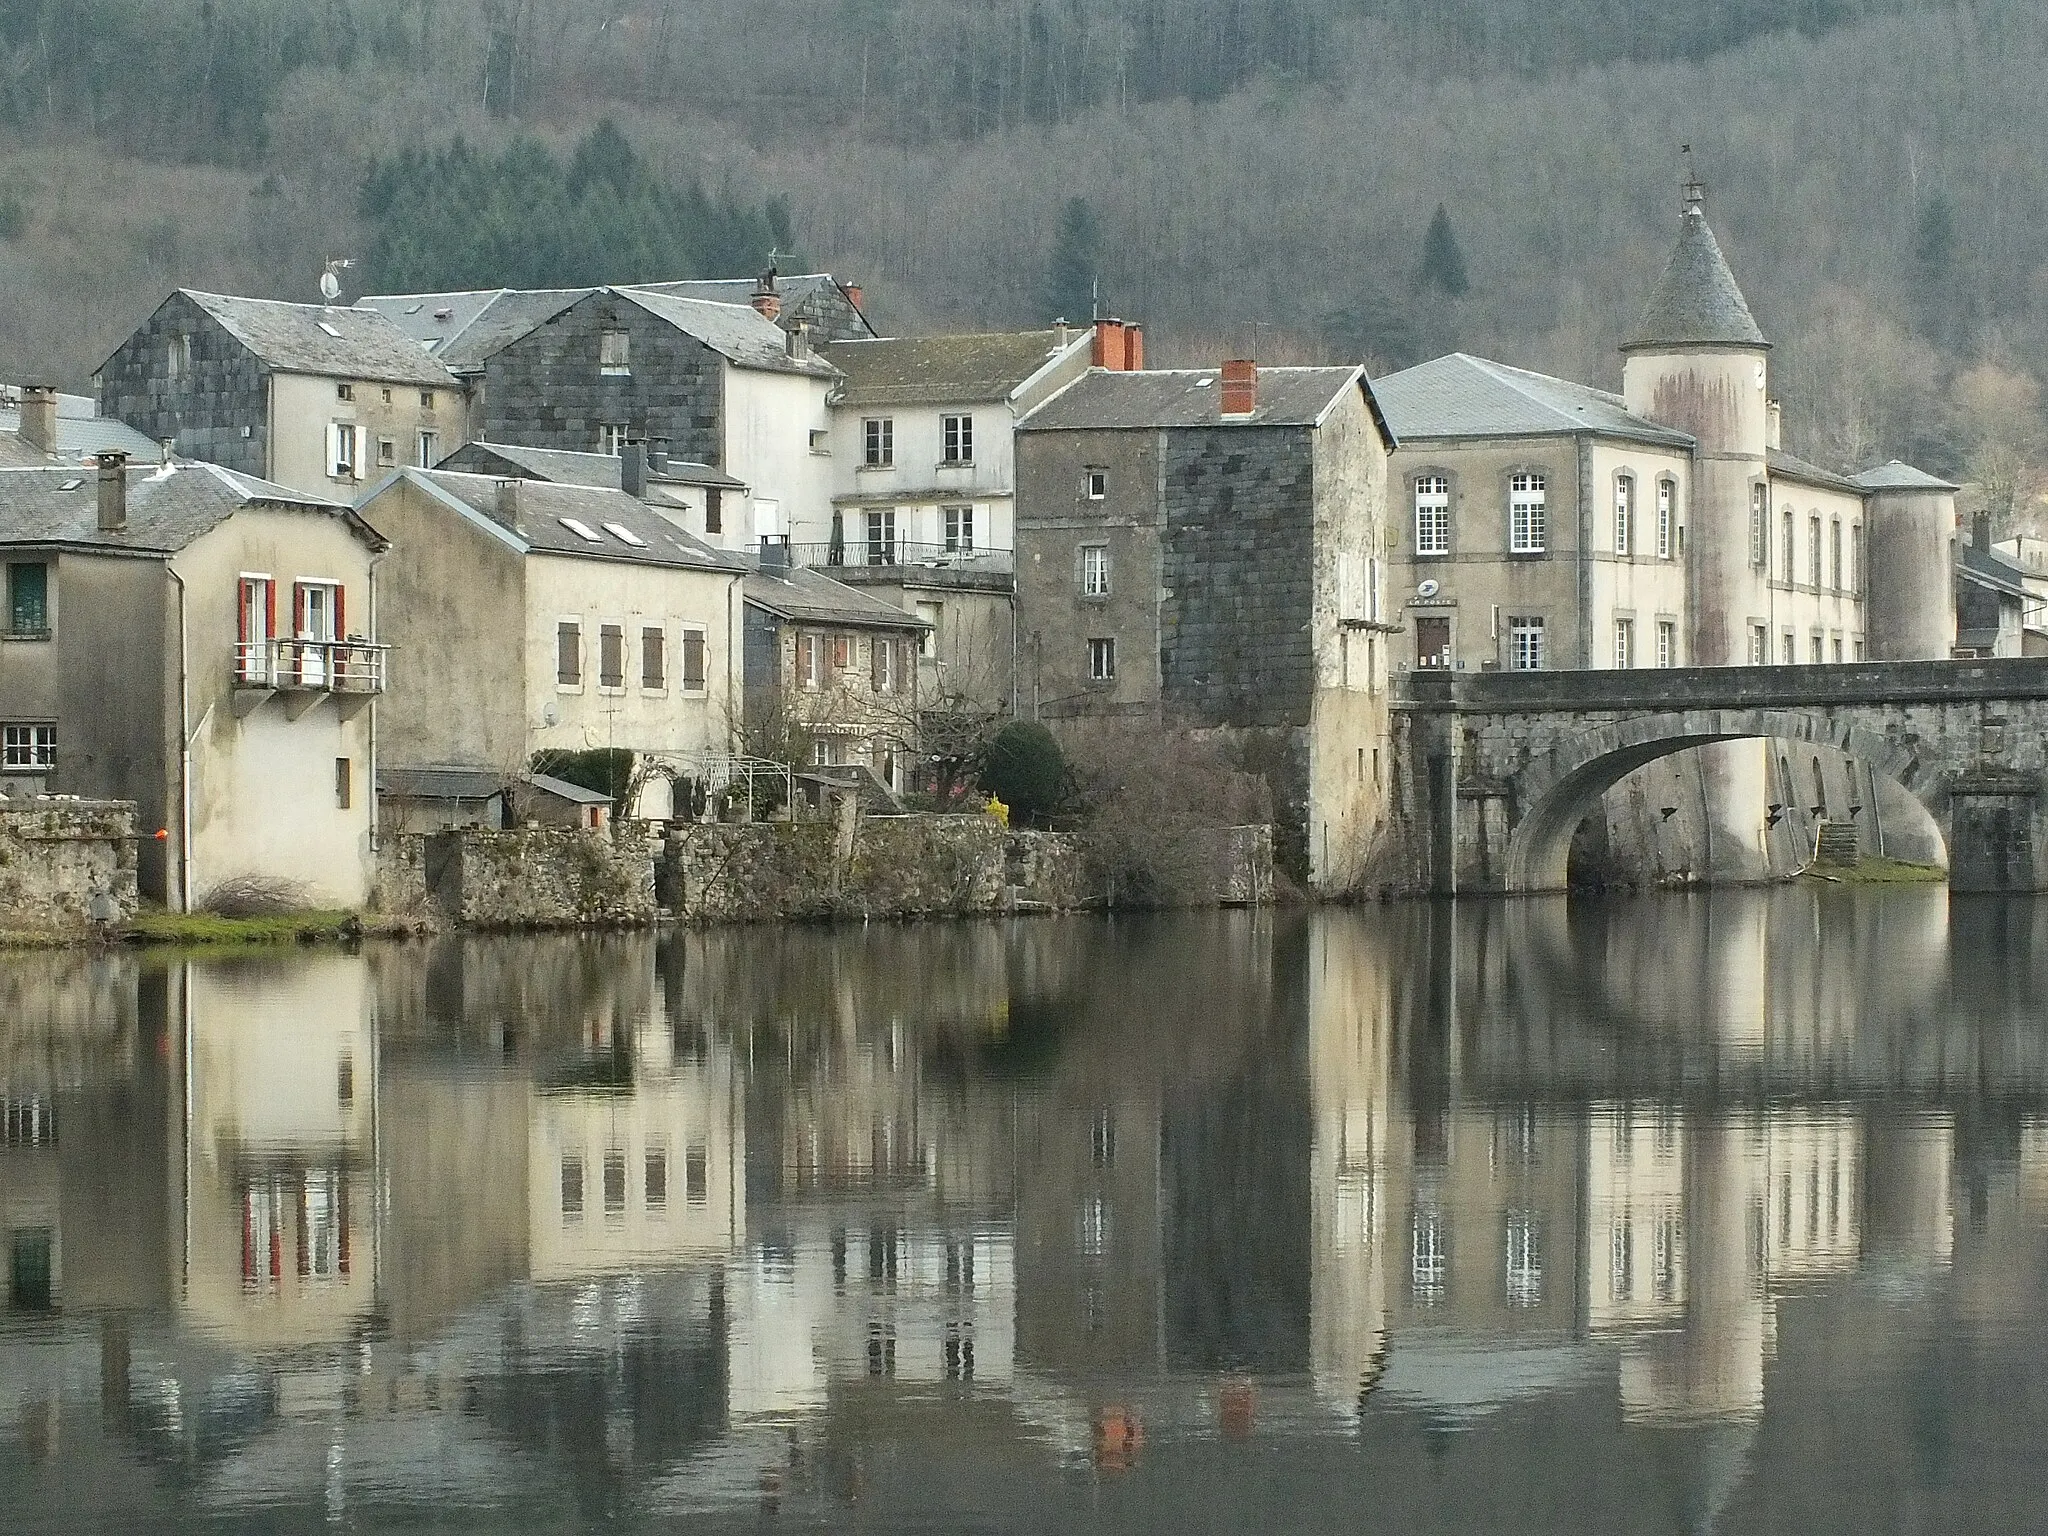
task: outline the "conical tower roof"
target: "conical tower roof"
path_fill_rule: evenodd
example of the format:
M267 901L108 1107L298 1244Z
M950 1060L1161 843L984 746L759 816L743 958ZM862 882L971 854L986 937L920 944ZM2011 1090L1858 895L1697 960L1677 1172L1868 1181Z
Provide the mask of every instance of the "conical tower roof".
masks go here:
M1678 241L1659 282L1623 350L1693 345L1768 347L1704 216L1699 190L1696 184L1687 188L1687 201Z

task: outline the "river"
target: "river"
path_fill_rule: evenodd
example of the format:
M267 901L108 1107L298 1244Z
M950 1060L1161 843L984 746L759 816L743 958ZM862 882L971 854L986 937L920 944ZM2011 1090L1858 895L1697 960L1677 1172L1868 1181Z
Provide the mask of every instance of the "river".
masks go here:
M640 936L482 938L229 956L37 953L0 957L0 1522L8 1530L570 1530L1856 1532L2042 1528L2048 1517L2038 1451L2048 1431L2048 902L1950 897L1942 889L1783 890L1678 896Z

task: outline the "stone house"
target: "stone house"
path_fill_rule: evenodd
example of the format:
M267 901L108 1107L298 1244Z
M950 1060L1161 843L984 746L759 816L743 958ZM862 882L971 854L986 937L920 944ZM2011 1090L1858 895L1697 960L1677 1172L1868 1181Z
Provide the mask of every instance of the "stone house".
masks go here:
M11 795L49 793L135 801L142 834L137 876L142 895L187 910L224 879L248 874L294 880L324 905L359 905L372 885L374 705L385 687L385 648L374 631L373 563L387 544L347 506L204 464L132 469L110 452L92 468L0 469L0 558L6 565L7 626L0 638L0 785Z
M545 449L616 454L628 443L641 443L648 453L717 468L751 488L750 505L722 508L745 540L786 531L796 523L822 523L832 495L827 398L838 372L815 353L808 330L779 328L776 295L763 292L756 306L716 302L647 286L552 291L374 296L361 303L385 316L463 380L469 397L466 438Z
M1972 538L1959 548L1955 577L1957 624L1955 655L1959 657L2017 657L2028 653L2029 623L2039 626L2042 601L2029 589L2029 572L2017 557L1993 545L1989 514L1978 513L1973 520Z
M1276 845L1283 868L1321 892L1347 891L1363 878L1379 822L1380 784L1389 764L1385 593L1387 464L1396 440L1359 368L1261 368L1240 360L1214 370L1127 372L1092 370L1022 420L1016 440L1020 710L1061 730L1092 720L1135 720L1220 732L1268 781L1277 811Z
M757 755L804 749L815 767L867 766L892 793L912 788L919 737L920 679L915 660L928 627L895 605L832 580L817 570L791 564L781 541L765 540L757 567L745 580L745 677L748 725Z
M615 749L631 752L645 778L640 798L625 813L662 820L677 812L671 794L674 779L703 776L705 763L728 756L740 680L740 562L705 545L620 490L406 468L370 491L361 510L406 552L387 572L380 594L381 626L411 658L391 689L380 723L380 753L395 768L473 767L515 781L541 752Z
M173 294L105 361L95 375L100 412L176 452L333 501L352 501L361 486L397 466L436 463L464 434L463 391L456 377L375 309L305 305L181 290Z

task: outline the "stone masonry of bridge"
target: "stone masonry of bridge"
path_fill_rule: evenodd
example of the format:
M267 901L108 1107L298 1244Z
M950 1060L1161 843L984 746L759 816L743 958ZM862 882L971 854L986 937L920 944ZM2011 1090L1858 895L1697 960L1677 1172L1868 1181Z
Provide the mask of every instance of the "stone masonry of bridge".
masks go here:
M1898 783L1927 809L1948 848L1951 888L1958 891L2048 890L2048 659L2013 659L1618 671L1414 672L1404 676L1395 719L1396 778L1390 787L1403 864L1386 883L1414 893L1513 893L1563 890L1573 830L1625 773L1670 753L1711 742L1762 738L1836 747Z

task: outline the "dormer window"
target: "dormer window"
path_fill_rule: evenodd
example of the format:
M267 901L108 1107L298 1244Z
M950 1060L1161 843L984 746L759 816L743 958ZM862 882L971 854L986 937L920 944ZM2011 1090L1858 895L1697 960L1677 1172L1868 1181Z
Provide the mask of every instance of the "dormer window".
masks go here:
M630 335L625 329L606 329L600 335L600 374L608 376L625 376L630 374L629 351Z

